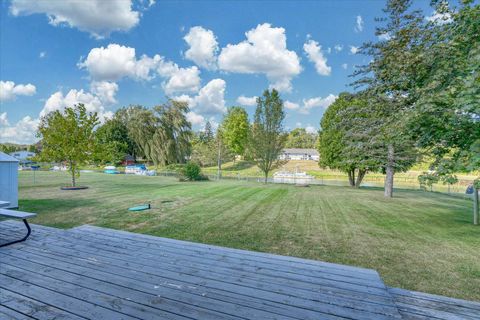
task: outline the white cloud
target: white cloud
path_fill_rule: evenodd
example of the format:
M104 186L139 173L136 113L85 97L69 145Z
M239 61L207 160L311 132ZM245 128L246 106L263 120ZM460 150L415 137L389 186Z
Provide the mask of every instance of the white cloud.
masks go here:
M6 113L2 113L4 114L0 114L0 142L6 142L22 144L29 144L34 142L37 140L35 136L38 127L39 121L38 119L33 119L29 116L27 116L18 121L15 125L10 126L8 122ZM6 122L2 123L1 120L3 116Z
M46 57L46 53L47 52L43 51L39 53L39 58L45 58Z
M383 33L378 35L378 39L381 41L387 41L391 39L391 37L389 33L387 32L388 33Z
M5 112L1 113L0 114L0 126L8 126L10 125L8 120L7 113Z
M354 31L358 33L363 31L364 25L363 19L361 15L358 15L356 18L356 24L354 28Z
M226 111L224 95L225 95L226 83L223 79L213 79L203 87L199 91L197 95L192 97L187 95L183 95L172 98L180 101L184 101L188 103L190 108L200 114L222 114Z
M296 110L300 108L300 105L297 103L292 102L287 100L287 101L284 102L284 107L290 110Z
M327 60L321 51L321 47L318 42L313 40L309 40L304 44L303 48L306 53L309 60L315 64L315 67L318 74L327 76L331 74L331 67L327 65Z
M344 70L346 70L348 68L348 64L346 63L344 63L341 65Z
M338 97L332 94L329 94L326 98L318 97L307 99L303 99L303 106L299 109L298 109L300 113L305 114L309 114L311 110L311 109L319 107L323 108L327 108L330 104L332 104L337 98Z
M106 47L93 48L89 53L86 59L78 64L79 67L87 70L94 81L105 81L114 82L126 77L136 80L151 80L154 76L154 72L166 79L162 85L163 88L168 95L179 92L195 92L199 90L201 81L200 76L200 70L195 66L187 68L183 68L159 55L151 57L144 55L137 59L135 51L135 48L123 46L116 44L110 44Z
M285 30L284 28L274 28L269 23L264 23L245 33L247 39L237 44L229 44L221 50L218 60L219 68L225 71L249 74L265 74L270 82L270 87L278 90L287 92L291 90L291 79L301 72L300 60L296 53L287 49Z
M42 117L53 111L59 110L62 111L67 107L72 107L77 104L81 103L85 105L87 112L97 112L100 120L102 123L106 118L110 118L114 113L105 110L104 105L99 97L91 93L80 90L72 89L65 95L63 95L63 92L59 91L56 92L49 97L45 103L44 107L41 111L39 116Z
M102 102L106 104L113 104L117 102L115 96L118 90L118 85L114 82L103 81L97 82L95 81L91 83L91 89L90 89L93 94L97 95Z
M13 100L19 95L30 96L34 95L36 92L36 87L31 84L19 84L15 85L14 81L0 81L0 101L3 102Z
M77 65L81 68L86 68L93 80L100 81L117 81L124 77L129 77L135 79L147 80L151 78L150 72L156 65L161 58L160 56L155 56L153 59L143 55L140 59L136 58L135 48L128 47L115 44L110 44L106 47L92 48L86 59Z
M424 18L428 21L436 24L441 25L445 24L450 23L453 21L451 17L451 14L447 12L448 13L438 13L437 11L433 11L431 15Z
M163 72L158 74L169 78L162 85L165 92L168 95L178 92L196 92L199 90L201 81L200 76L200 70L195 66L187 68L180 68L175 63L174 66L169 72Z
M44 14L48 17L50 25L57 26L67 25L89 33L96 38L101 38L108 35L114 31L127 31L137 25L140 17L140 13L132 10L132 0L91 0L87 1L69 0L56 1L46 0L37 0L33 1L27 0L12 0L10 8L11 13L15 16L37 14Z
M199 66L208 69L212 70L216 68L216 53L218 50L218 43L214 34L211 30L207 30L200 26L195 26L190 29L188 33L184 38L188 45L189 45L189 49L185 53L185 57L190 60L194 62Z
M306 132L311 134L315 134L319 132L318 131L315 127L310 124L308 124L305 128Z
M351 45L350 46L350 53L352 54L356 54L359 50L361 48Z
M257 103L257 96L248 97L241 95L235 101L241 105L248 106L255 106Z
M205 119L203 116L192 111L191 111L186 114L186 116L187 120L194 125L200 125L205 123Z
M336 44L334 47L335 51L337 52L341 52L343 50L344 46L339 44Z

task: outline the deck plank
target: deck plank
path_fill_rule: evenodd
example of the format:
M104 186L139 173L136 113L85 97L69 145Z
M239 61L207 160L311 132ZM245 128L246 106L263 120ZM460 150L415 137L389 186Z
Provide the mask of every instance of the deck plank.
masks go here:
M453 319L480 320L480 303L386 287L376 271L331 263L221 247L102 228L86 225L67 230L33 225L31 237L25 242L0 249L0 318L11 319L195 319L272 319L379 320L402 319L418 320L433 319L440 320ZM20 221L0 221L0 242L16 237L24 228Z

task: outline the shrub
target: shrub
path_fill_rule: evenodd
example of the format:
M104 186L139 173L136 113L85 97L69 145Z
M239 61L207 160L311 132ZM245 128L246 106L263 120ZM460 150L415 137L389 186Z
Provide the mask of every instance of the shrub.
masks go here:
M208 177L205 176L201 174L201 170L199 165L196 163L192 162L188 162L180 171L181 175L180 177L180 181L193 181L208 180Z

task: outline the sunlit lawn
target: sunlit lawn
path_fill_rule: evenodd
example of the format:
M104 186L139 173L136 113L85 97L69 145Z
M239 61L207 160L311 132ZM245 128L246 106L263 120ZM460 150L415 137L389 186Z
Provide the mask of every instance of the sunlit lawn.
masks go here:
M394 199L386 200L381 189L359 189L319 186L304 188L286 185L266 185L243 181L177 182L174 178L115 175L96 173L83 173L79 184L90 186L89 190L75 191L61 191L58 186L68 183L69 179L65 173L37 172L34 186L32 172L20 172L20 209L40 213L33 223L64 228L87 224L219 245L302 257L378 269L387 285L480 301L480 228L471 224L472 205L469 200L440 194L415 191L396 191ZM128 212L127 207L151 201L153 210L141 212Z

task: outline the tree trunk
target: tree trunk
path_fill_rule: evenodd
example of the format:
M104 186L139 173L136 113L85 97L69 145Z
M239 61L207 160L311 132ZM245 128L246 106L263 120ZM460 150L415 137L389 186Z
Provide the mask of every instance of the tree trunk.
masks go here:
M75 167L71 161L70 163L70 170L72 177L71 176L72 187L75 187L76 185L75 171Z
M387 157L386 174L384 188L384 196L390 198L393 196L394 171L394 149L393 145L388 145Z
M474 225L478 225L479 221L479 194L478 196L479 189L477 189L474 185L473 202L474 200L473 211L474 217L473 221Z
M368 170L360 169L359 168L357 179L355 183L355 187L358 188L359 188L365 175L367 171Z
M265 176L264 183L267 184L268 182L268 171L265 171Z
M355 186L355 173L354 169L352 170L350 170L346 173L348 173L349 183L350 186L353 187Z

